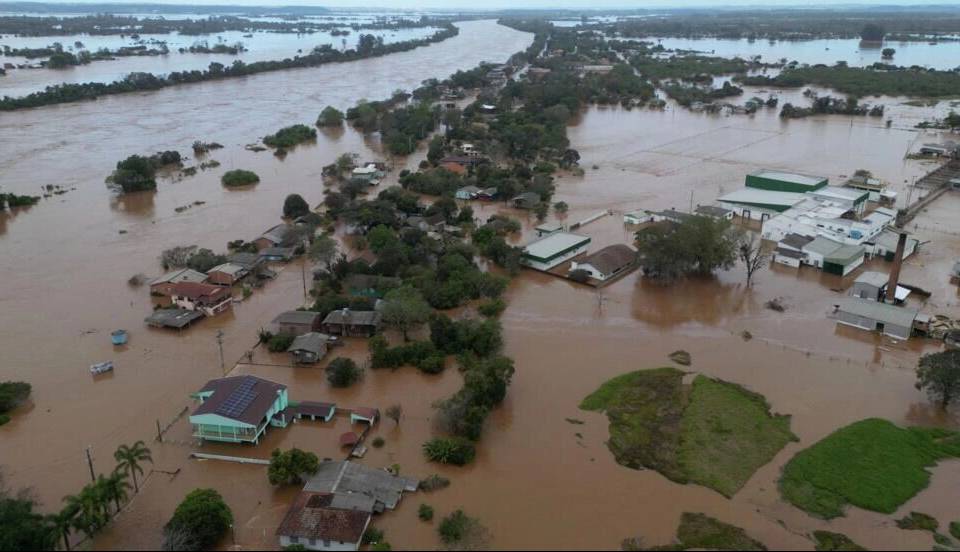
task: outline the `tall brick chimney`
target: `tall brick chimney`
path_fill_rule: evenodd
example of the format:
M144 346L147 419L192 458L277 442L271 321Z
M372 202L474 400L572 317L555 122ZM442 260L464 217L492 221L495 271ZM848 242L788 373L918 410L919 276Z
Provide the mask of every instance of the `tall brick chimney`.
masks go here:
M885 302L894 303L905 249L907 237L907 233L903 231L899 231L899 237L896 252L890 272L886 290Z

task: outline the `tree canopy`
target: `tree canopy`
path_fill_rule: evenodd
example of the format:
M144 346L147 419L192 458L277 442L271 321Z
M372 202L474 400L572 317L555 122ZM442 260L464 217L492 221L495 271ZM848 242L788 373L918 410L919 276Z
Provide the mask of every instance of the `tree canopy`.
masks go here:
M316 454L294 447L289 450L281 452L278 448L272 451L268 472L269 482L273 485L288 485L303 484L303 475L312 475L316 473L319 467L319 461Z
M205 489L196 489L188 494L175 510L173 515L164 528L164 550L211 550L233 525L232 512L219 493L213 489ZM179 546L169 546L175 543Z
M730 268L735 263L737 252L737 238L730 229L729 221L718 220L703 216L689 216L679 223L667 222L640 230L636 235L636 242L641 260L641 265L647 275L664 281L672 281L683 276L693 274L709 274L718 269Z
M919 361L916 373L917 377L916 388L920 390L925 390L931 400L937 401L941 407L946 408L960 395L960 350L950 350L941 352L926 354Z

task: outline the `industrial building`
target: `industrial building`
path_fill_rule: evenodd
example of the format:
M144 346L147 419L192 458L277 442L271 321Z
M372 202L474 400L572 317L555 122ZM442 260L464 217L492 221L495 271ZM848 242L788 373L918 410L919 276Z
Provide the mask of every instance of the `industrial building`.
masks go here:
M561 264L586 251L587 247L591 241L590 237L568 232L559 231L538 239L526 245L523 249L521 263L525 266L539 270L547 271Z

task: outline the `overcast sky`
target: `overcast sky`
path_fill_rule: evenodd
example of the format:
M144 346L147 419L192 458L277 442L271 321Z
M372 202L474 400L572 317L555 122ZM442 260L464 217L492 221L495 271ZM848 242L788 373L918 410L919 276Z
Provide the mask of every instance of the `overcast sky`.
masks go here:
M269 6L277 5L322 6L337 8L368 8L375 7L405 9L440 9L463 10L528 8L601 9L681 7L717 6L755 6L759 7L782 6L826 6L842 4L875 5L879 4L890 5L943 4L960 5L960 0L904 0L882 1L856 0L841 2L834 0L766 0L761 2L757 0L575 0L451 0L330 0L326 1L310 0L89 0L39 0L51 2L87 2L156 3L202 5L236 5Z

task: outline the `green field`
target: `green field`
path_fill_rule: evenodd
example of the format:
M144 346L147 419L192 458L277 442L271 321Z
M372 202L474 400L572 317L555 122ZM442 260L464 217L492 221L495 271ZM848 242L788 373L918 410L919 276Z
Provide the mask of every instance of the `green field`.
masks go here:
M581 409L606 412L610 423L608 447L620 464L636 469L650 468L679 483L696 483L715 490L728 497L733 496L749 479L757 469L768 462L789 442L797 438L789 431L789 416L771 415L765 399L734 384L697 375L691 386L683 383L684 372L670 367L628 373L609 380L581 402Z
M763 544L749 537L743 529L720 521L701 513L695 513L683 512L677 532L677 543L670 545L654 547L650 550L688 550L692 549L709 550L729 550L762 551L767 549Z
M946 430L927 428L901 428L888 421L879 419L866 419L841 428L810 447L797 453L784 468L780 484L781 494L787 501L815 516L828 519L842 516L847 505L889 514L928 485L930 478L929 468L941 459L960 456L960 434Z

